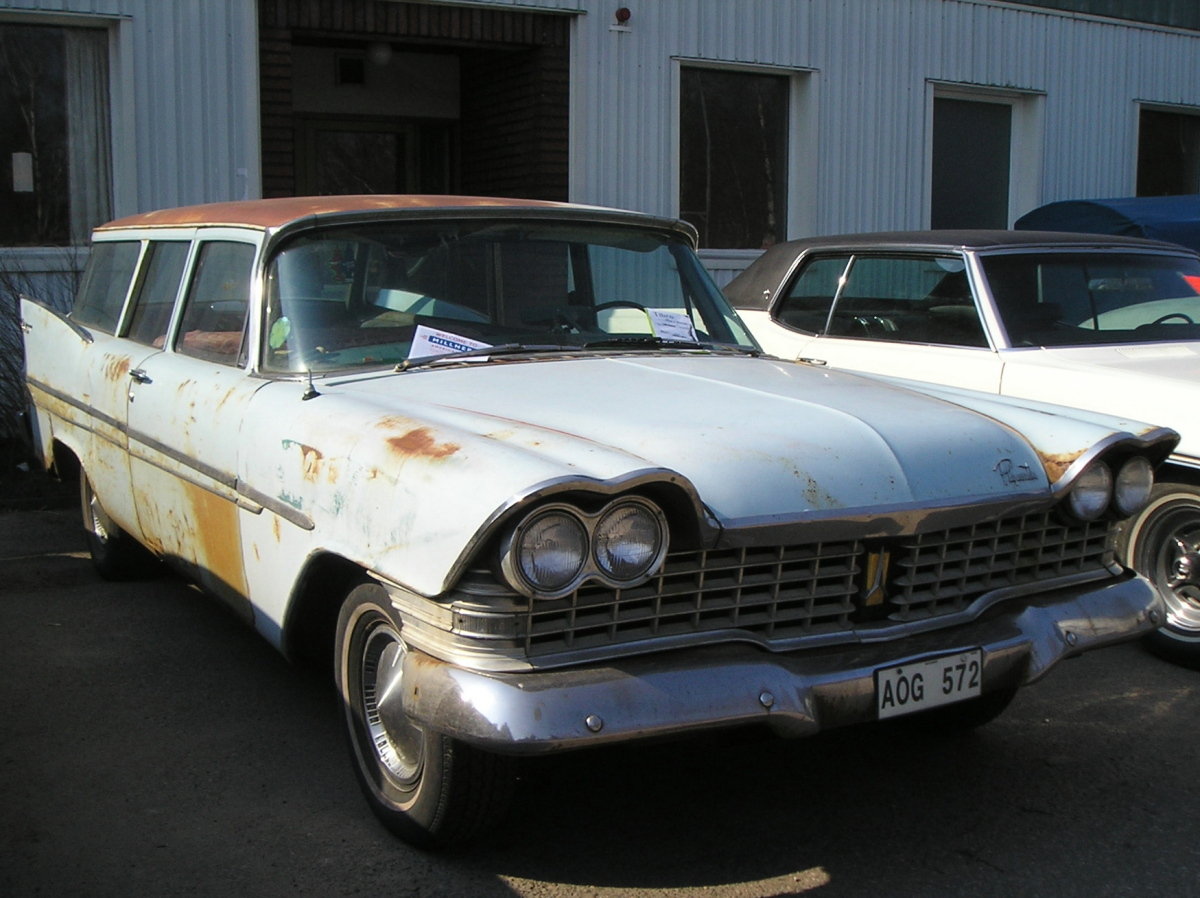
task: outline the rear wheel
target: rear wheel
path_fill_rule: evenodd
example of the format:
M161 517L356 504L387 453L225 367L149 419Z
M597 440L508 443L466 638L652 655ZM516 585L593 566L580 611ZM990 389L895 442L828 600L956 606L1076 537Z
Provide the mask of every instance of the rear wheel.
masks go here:
M102 577L112 580L127 580L149 577L158 572L159 566L157 559L114 522L105 510L96 495L86 471L80 469L79 474L81 515L88 549L95 568Z
M410 686L404 682L405 660L409 650L401 635L401 624L384 590L374 583L359 585L347 595L337 625L335 675L343 706L346 731L357 777L374 813L392 832L420 847L443 847L467 841L497 821L506 810L516 782L513 760L486 752L423 727L404 713L403 700Z
M1183 483L1159 483L1154 488L1149 505L1140 515L1126 526L1123 537L1125 558L1130 565L1153 582L1167 606L1167 620L1159 630L1147 637L1146 646L1161 657L1189 667L1200 668L1200 488Z

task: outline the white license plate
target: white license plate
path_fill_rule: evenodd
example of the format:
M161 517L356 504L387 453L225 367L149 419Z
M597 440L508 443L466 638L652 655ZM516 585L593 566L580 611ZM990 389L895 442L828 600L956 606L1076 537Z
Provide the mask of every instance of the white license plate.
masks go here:
M915 712L975 697L981 695L982 663L982 651L978 649L883 669L876 671L876 698L878 717L882 719Z

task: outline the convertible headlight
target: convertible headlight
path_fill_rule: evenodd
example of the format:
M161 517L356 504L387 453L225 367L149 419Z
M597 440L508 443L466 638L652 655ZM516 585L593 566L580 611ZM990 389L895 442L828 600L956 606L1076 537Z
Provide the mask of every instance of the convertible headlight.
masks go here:
M521 594L536 598L558 598L569 593L587 580L594 579L614 588L627 588L642 583L660 567L666 554L669 538L666 518L656 505L639 497L625 497L613 501L592 514L569 504L553 504L537 509L513 527L501 544L500 567L508 583Z
M588 536L582 521L565 510L555 509L535 516L522 523L515 534L512 555L521 578L536 592L554 593L567 587L578 577L588 557Z
M1082 472L1071 487L1068 499L1070 511L1077 518L1084 521L1095 520L1105 513L1112 498L1113 488L1113 478L1110 468L1104 462L1096 461Z
M1133 456L1121 467L1116 476L1114 486L1114 504L1117 512L1124 517L1132 516L1143 510L1149 502L1154 482L1154 472L1150 463L1144 456Z
M599 570L613 580L621 582L635 581L649 574L660 562L665 549L665 527L657 510L645 503L629 501L617 504L604 513L598 521L593 536L593 556Z

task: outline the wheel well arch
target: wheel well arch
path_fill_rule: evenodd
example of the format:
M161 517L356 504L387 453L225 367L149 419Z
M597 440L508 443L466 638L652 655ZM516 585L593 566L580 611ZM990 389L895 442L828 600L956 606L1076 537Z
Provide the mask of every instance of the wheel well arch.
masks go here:
M1157 483L1181 483L1200 488L1200 469L1189 465L1178 464L1168 459L1158 468L1155 479Z
M46 471L52 471L62 482L71 482L77 480L82 464L78 453L71 447L56 437L51 443L51 454L45 461Z
M338 615L344 599L354 587L369 580L368 573L358 564L334 553L319 553L308 560L293 590L284 621L281 647L286 657L298 664L324 671L332 671L334 640Z

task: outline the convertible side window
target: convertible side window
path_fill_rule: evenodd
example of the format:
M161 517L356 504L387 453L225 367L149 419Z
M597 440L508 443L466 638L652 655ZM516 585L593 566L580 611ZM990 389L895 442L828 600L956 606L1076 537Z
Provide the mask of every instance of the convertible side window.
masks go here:
M844 338L881 340L891 342L982 347L988 345L962 258L954 256L897 256L857 254L813 261L800 275L781 306L781 321L804 330ZM833 300L826 322L800 323L808 308L818 313Z
M110 334L115 333L123 305L128 294L141 249L140 241L95 242L84 277L71 314L72 319L82 324Z
M251 244L217 241L206 241L200 245L189 286L175 348L182 354L230 365L239 364L245 335L252 269L256 248Z
M810 260L799 273L773 313L775 318L783 325L809 333L817 334L824 333L833 302L838 293L839 285L850 263L848 254L829 257L820 257Z

